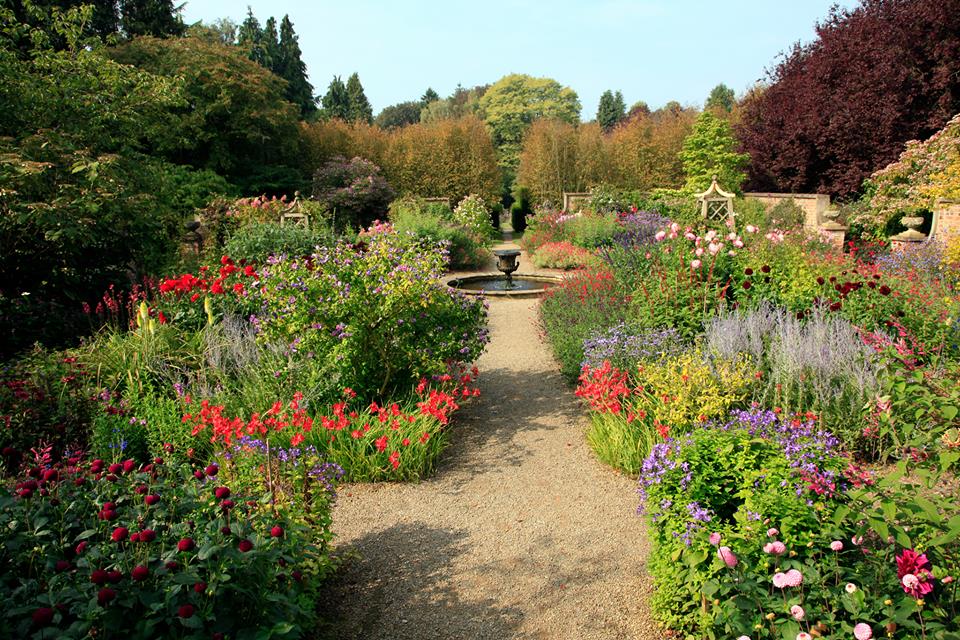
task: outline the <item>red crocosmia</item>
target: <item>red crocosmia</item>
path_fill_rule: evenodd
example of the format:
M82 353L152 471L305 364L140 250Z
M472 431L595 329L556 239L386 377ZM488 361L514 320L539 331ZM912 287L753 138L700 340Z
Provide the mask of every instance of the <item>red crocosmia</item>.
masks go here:
M216 498L222 500L227 498L231 495L231 491L228 487L222 486L221 487L217 487L214 491Z
M97 601L100 606L105 606L109 603L116 598L117 592L113 589L108 587L104 587L99 590L97 596Z
M359 439L361 438L363 434L360 430L353 430L351 433L351 437L355 439Z
M244 539L239 541L238 545L238 549L242 552L246 553L253 549L253 543L246 539Z
M256 277L256 272L254 266L250 265L248 265L244 267L243 272L244 270L244 275L248 277Z
M420 443L424 444L429 440L430 436L429 432L425 432L420 436L419 441Z
M106 583L108 579L108 575L106 571L102 569L95 569L90 576L90 582L97 585L102 585Z
M383 452L387 449L388 440L387 436L382 436L375 440L375 445L378 452Z
M145 580L149 577L149 570L146 566L138 565L132 570L131 575L132 580L139 582Z
M40 627L47 626L53 621L54 611L51 607L40 607L33 612L32 616L32 620L35 625Z
M244 287L243 283L239 282L238 282L233 285L233 290L234 292L239 294L243 293L244 289Z
M151 506L157 504L160 500L160 496L155 494L150 495L146 495L144 499L146 504Z
M199 581L194 584L193 589L195 593L201 594L206 591L207 587L207 583L203 582L204 581Z
M169 323L168 322L168 320L162 311L158 312L158 321L161 325Z
M178 612L178 617L184 619L188 619L194 616L195 610L194 606L190 604L184 604L179 607Z
M410 445L410 439L408 438L404 438L402 441L402 445L406 447Z
M280 538L284 536L284 530L281 526L277 525L272 527L270 533L271 537Z
M184 552L192 550L195 546L195 542L190 538L183 538L178 541L177 547L180 552Z
M389 457L389 460L394 470L398 469L399 463L400 455L398 451L392 451Z
M117 527L112 531L111 537L114 542L120 542L126 540L128 536L128 529L125 527Z
M139 541L141 542L148 543L154 541L156 538L156 534L154 530L148 529L143 529L139 534Z

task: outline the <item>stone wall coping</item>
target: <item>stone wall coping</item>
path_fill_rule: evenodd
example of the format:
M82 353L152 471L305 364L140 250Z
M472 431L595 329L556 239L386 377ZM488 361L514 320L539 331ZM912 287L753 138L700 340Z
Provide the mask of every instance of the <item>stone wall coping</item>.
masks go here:
M829 198L829 194L808 194L786 193L758 192L745 192L743 197L767 197L801 199L810 199Z

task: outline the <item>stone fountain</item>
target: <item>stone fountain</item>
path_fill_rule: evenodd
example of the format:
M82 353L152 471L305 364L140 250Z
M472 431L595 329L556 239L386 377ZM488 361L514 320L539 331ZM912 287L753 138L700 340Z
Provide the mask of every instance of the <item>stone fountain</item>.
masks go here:
M472 295L500 296L513 297L535 296L554 286L560 282L560 278L555 276L530 274L514 274L519 269L519 259L521 251L517 249L503 249L492 251L496 261L496 266L502 275L494 274L487 274L457 278L447 282L450 286Z

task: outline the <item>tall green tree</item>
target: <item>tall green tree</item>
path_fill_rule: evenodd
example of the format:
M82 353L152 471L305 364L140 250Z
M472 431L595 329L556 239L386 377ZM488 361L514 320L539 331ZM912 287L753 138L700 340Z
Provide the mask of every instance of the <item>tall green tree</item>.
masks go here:
M345 87L348 98L348 120L352 122L357 122L372 123L373 118L372 113L372 108L365 94L358 75L356 72L349 77Z
M432 102L439 100L440 98L439 94L434 90L429 87L421 97L420 102L422 106L426 106Z
M186 27L180 15L181 8L174 7L173 0L121 0L119 13L121 30L129 38L140 36L153 36L157 37L180 36L185 33Z
M719 110L728 113L732 111L736 103L735 93L732 89L721 83L712 89L706 101L705 106L706 110Z
M685 189L692 191L702 191L709 187L713 175L717 175L719 184L726 190L739 193L746 176L745 169L751 156L736 151L737 145L730 123L708 111L704 111L697 119L689 136L684 140L682 150L679 155L686 176Z
M550 78L537 78L521 74L512 74L502 78L491 86L479 100L480 113L491 131L494 142L500 153L500 165L510 173L514 172L518 165L523 136L534 121L542 117L554 118L574 124L579 122L581 107L579 99L575 91Z
M288 15L285 15L281 22L279 36L277 63L273 70L278 75L286 80L288 84L285 94L286 98L300 108L301 117L306 118L314 114L317 110L312 84L308 80L305 64L302 59L298 39Z
M267 45L264 36L264 31L249 6L247 16L238 28L237 39L237 44L241 47L247 50L248 57L265 68L269 67L269 57Z
M262 40L265 53L265 62L262 66L276 73L280 55L279 48L279 37L275 18L271 16L267 19L263 29L263 36Z
M602 95L599 102L597 116L597 120L604 132L608 132L625 119L626 115L626 106L621 92L617 91L614 93L607 89Z
M350 99L345 85L339 76L335 76L328 86L326 94L322 97L323 116L328 119L334 118L349 121L350 117Z

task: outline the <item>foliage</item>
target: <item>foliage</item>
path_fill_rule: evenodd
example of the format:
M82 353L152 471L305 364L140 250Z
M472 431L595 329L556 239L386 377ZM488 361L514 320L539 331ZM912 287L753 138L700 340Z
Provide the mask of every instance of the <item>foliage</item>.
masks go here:
M581 106L576 93L568 87L564 87L554 80L547 78L537 78L520 74L512 74L502 78L488 88L479 101L480 114L492 132L493 141L500 154L500 166L514 170L518 165L523 137L532 122L539 118L555 118L572 123L578 122Z
M352 122L364 122L368 124L372 123L372 108L365 94L357 72L355 72L349 77L345 87L349 103L348 120Z
M906 141L928 138L960 110L960 79L952 71L960 54L960 8L955 0L868 0L851 9L835 8L824 22L817 25L817 40L805 46L796 45L770 73L769 86L744 104L736 134L751 157L749 188L756 191L821 192L848 197L859 192L863 179L896 159Z
M13 496L6 488L0 489L3 565L9 568L0 584L5 599L4 635L27 637L32 632L79 639L109 628L110 633L134 637L204 637L255 631L262 637L300 637L314 622L313 598L319 582L333 568L329 557L331 484L336 476L328 469L318 468L319 478L312 477L309 465L283 465L275 460L273 491L258 484L259 474L241 478L233 468L166 462L160 457L143 466L133 460L84 462L77 453L55 462L46 450L27 464Z
M335 156L362 157L380 165L389 183L401 194L424 197L445 197L456 203L471 193L480 195L488 204L498 200L501 188L501 179L490 135L481 121L473 116L460 119L410 125L387 132L376 127L359 124L350 125L338 120L312 123L303 127L303 151L304 169L311 173Z
M323 117L327 119L338 119L347 122L351 121L350 102L350 98L345 85L339 76L334 76L328 86L328 90L321 100Z
M517 183L529 188L537 202L546 202L559 203L564 191L580 191L584 186L580 176L578 127L574 124L557 119L544 119L534 121L526 133L518 163Z
M563 223L564 231L574 245L587 249L592 249L612 243L615 236L623 230L619 216L611 213L601 214L581 213L567 218Z
M457 205L452 214L452 221L469 230L480 237L493 237L498 236L492 227L490 215L482 198L476 195L472 194L462 199Z
M697 119L690 134L684 141L680 156L686 177L685 189L691 192L703 192L710 186L712 177L716 175L720 186L729 191L738 192L747 175L743 171L749 160L749 155L735 152L736 144L729 122L705 110Z
M270 222L255 223L242 227L232 234L224 247L225 254L232 256L237 260L261 265L270 255L307 256L311 254L320 246L328 246L334 242L331 231L325 227L322 220L313 220L310 229L299 225Z
M158 122L159 129L150 149L172 162L212 170L247 192L261 193L270 187L272 192L292 192L301 185L302 177L294 167L297 143L297 109L283 98L286 82L246 57L242 50L196 38L163 39L143 37L108 50L110 57L117 62L176 81L182 88L185 102Z
M571 381L576 380L581 371L581 364L584 359L584 340L598 330L625 320L629 302L620 291L612 275L602 269L577 271L565 278L561 285L550 289L544 294L539 310L539 322L557 360L564 377Z
M420 122L420 115L422 108L421 103L416 101L408 101L385 107L381 111L377 116L375 120L376 125L383 129L389 130Z
M604 133L608 132L626 118L626 108L621 91L612 92L607 89L601 96L598 107L597 116L597 121Z
M723 416L732 408L744 405L753 383L749 359L739 356L735 359L707 359L697 347L674 355L668 354L679 335L666 332L661 333L651 332L647 334L654 342L647 352L665 354L660 359L641 360L631 368L624 371L613 368L607 360L598 368L585 366L580 376L576 394L590 404L592 425L587 437L588 441L600 460L618 469L634 474L640 471L642 461L656 444L671 436L675 437L710 420Z
M532 257L533 264L538 267L560 269L566 270L587 267L600 267L600 261L595 254L588 250L565 241L561 242L547 242L540 245Z
M932 210L939 198L960 198L960 153L957 149L960 135L960 114L952 118L942 129L923 142L908 141L898 160L872 174L866 185L866 195L870 206L860 211L854 221L873 227L881 227L890 217L909 212L915 213L925 210Z
M736 103L735 91L722 83L714 87L711 91L705 103L705 110L710 111L715 111L722 114L724 112L728 114L732 111Z
M482 235L478 232L453 221L453 215L447 206L433 204L428 205L421 200L410 198L405 198L391 204L390 219L401 239L408 238L438 246L444 246L449 260L449 267L453 269L474 269L480 267L487 261L489 254L485 249L490 234Z
M313 178L313 197L333 213L333 219L337 229L362 227L368 225L385 214L389 204L394 198L394 191L381 174L378 165L359 157L348 160L342 156L334 158L318 169Z
M275 258L268 261L260 276L272 284L260 291L262 306L256 322L261 340L293 345L298 355L325 361L336 384L354 389L363 398L385 399L394 390L411 388L419 378L444 373L449 362L469 362L478 357L488 339L482 325L486 314L481 302L451 291L439 282L445 266L445 247L405 241L389 232L369 236L366 248L344 244L320 251L312 260ZM290 298L300 301L292 306Z

